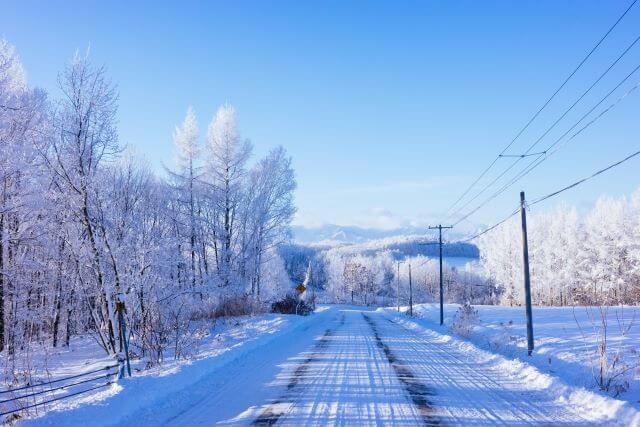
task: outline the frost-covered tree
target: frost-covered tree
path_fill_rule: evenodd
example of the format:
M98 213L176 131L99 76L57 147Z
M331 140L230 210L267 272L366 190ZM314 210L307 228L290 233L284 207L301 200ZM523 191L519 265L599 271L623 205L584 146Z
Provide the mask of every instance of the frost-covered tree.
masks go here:
M196 289L196 282L202 285L204 280L203 276L207 274L208 266L206 259L206 247L203 243L200 216L202 210L201 189L202 168L199 162L200 158L200 148L198 144L199 129L193 108L189 106L183 123L175 129L173 139L177 151L176 162L176 170L170 173L174 183L174 193L178 210L179 234L184 239L189 259L188 282L192 289Z
M36 292L43 296L48 290L49 282L43 278L39 271L50 266L41 264L43 253L49 249L40 245L37 236L48 226L42 215L46 207L42 202L40 188L48 184L42 179L36 150L43 147L48 129L46 119L46 97L42 91L32 90L27 87L24 71L13 46L0 38L0 351L8 344L12 352L17 341L37 333L45 323L44 313L33 315L41 303L36 299Z
M293 202L293 193L296 187L296 183L290 158L282 147L278 147L267 154L265 158L261 159L251 171L248 180L247 196L245 208L242 212L242 249L245 257L241 266L243 277L250 271L251 293L260 299L261 279L260 271L265 260L265 253L282 243L288 238L288 228L295 213L295 208ZM249 258L252 262L248 263Z
M234 264L236 260L234 250L240 235L236 220L239 212L244 195L243 183L246 177L246 168L251 152L251 145L248 141L241 138L237 126L235 109L229 105L225 105L219 108L208 129L207 140L209 155L207 167L209 182L212 189L210 198L215 207L215 213L213 217L212 232L214 239L214 250L218 274L221 278L223 287L228 288L232 286L237 294L242 291L240 284L234 274Z
M93 65L88 56L76 55L59 76L60 99L49 101L43 92L29 88L13 46L0 40L0 351L5 351L6 379L25 382L36 368L29 356L37 344L40 352L51 346L68 345L75 335L90 335L110 355L123 349L115 316L115 300L124 299L131 351L153 363L161 361L170 347L175 358L187 355L193 320L204 320L231 313L224 302L234 298L235 313L241 314L266 307L291 289L278 248L285 241L294 211L292 194L296 186L290 159L281 147L250 165L250 145L239 137L233 107L223 106L217 113L207 135L208 155L200 157L197 122L192 108L173 134L178 162L166 180L159 177L132 153L119 148L116 125L117 93L104 68ZM253 292L262 298L245 298Z
M115 87L107 78L105 68L93 66L87 56L77 54L59 77L59 86L63 96L55 108L52 120L53 131L49 149L44 158L52 176L53 186L52 201L62 209L68 240L79 270L78 275L82 278L81 293L85 295L91 308L91 318L96 327L100 342L108 352L116 352L115 296L123 290L114 256L107 236L97 220L99 205L102 195L101 166L112 159L119 151L116 126L117 94Z
M529 244L533 303L540 305L605 304L638 304L640 283L638 273L640 264L638 246L638 220L640 212L636 194L629 199L600 198L590 212L581 218L575 209L563 206L549 213L529 215ZM482 237L479 242L483 266L487 275L500 286L504 288L503 304L522 304L522 270L521 237L517 220L513 220Z
M523 300L522 285L522 257L520 237L521 235L516 222L508 222L491 233L487 233L480 238L478 242L481 256L481 262L488 277L503 288L502 303L510 305L519 305Z

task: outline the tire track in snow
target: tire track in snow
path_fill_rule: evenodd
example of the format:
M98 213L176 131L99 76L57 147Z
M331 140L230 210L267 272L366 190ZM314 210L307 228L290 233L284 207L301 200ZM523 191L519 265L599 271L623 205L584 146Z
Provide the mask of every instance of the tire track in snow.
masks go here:
M470 368L471 360L464 360L464 355L444 343L428 342L436 337L432 331L426 329L423 335L396 322L387 317L383 316L394 328L400 328L407 336L401 341L405 351L411 353L412 360L421 375L436 376L451 389L456 389L458 394L466 401L471 403L469 417L476 419L483 419L486 424L547 425L560 425L583 426L589 424L576 413L561 405L557 405L539 390L524 388L515 393L513 389L518 389L521 380L511 378L507 374L479 365ZM469 418L459 418L463 413L447 411L457 423L464 424L469 422ZM472 393L470 389L482 390L482 400Z
M330 343L330 338L335 334L335 329L328 328L320 339L315 343L309 356L301 363L295 369L287 386L287 393L274 401L251 423L255 426L270 426L276 424L280 418L288 413L293 406L292 396L292 392L299 384L301 380L309 369L313 360L326 350ZM345 315L342 314L337 328L343 327L345 321Z
M434 408L428 397L434 394L427 386L419 381L407 365L400 363L400 361L387 345L381 339L376 325L367 314L362 313L363 317L371 329L377 346L381 349L395 373L398 380L402 383L419 413L424 424L428 426L437 426L441 424L440 420L434 414Z
M239 424L231 419L242 409L247 408L256 403L253 395L260 391L252 391L260 384L267 383L271 378L269 372L277 372L275 367L290 356L288 349L289 340L288 335L292 334L303 343L297 345L294 354L312 346L325 329L320 326L324 324L336 324L341 313L332 310L328 310L313 314L313 319L291 329L286 335L282 335L231 361L219 366L208 376L192 386L180 391L170 399L164 401L160 407L152 407L128 417L122 425L137 427L141 425L191 425L196 426L217 424L230 425ZM224 374L220 377L221 369L234 371L232 375ZM255 415L240 424L248 426ZM247 401L246 406L238 406L237 401ZM273 393L268 396L272 398L279 396ZM300 336L312 334L308 339Z

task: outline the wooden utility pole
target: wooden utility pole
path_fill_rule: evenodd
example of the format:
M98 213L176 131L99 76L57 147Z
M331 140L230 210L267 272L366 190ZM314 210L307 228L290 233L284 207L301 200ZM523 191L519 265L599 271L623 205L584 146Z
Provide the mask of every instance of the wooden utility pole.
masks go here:
M443 306L444 302L443 279L443 250L442 233L442 229L450 229L454 226L443 226L440 224L434 227L430 226L429 229L439 229L439 274L440 278L439 283L440 314L440 325L443 325L444 321L444 311Z
M526 221L526 211L525 192L520 192L520 204L522 227L523 249L524 275L525 305L526 306L527 338L528 354L530 357L534 348L532 309L530 283L529 257L528 250L527 226Z
M401 261L397 261L397 311L400 312L400 264L402 263Z
M411 264L409 261L408 265L409 281L409 310L410 316L413 316L413 308L412 289L412 279L411 268Z

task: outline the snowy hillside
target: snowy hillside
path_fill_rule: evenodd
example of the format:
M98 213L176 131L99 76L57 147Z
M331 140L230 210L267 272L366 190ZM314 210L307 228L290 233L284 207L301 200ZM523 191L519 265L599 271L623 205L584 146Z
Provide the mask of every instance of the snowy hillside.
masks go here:
M289 276L293 282L301 283L308 269L312 270L312 285L322 301L326 303L336 303L343 302L386 305L399 297L406 299L409 279L407 267L413 264L413 271L416 282L414 301L421 302L432 301L435 297L437 260L439 256L439 247L433 236L417 235L408 235L383 238L356 244L339 243L335 244L313 244L305 245L298 243L287 244L280 247L279 252ZM468 243L447 242L443 244L444 267L450 289L449 297L456 301L466 293L462 290L473 282L476 286L473 291L480 297L473 302L490 302L490 294L494 291L492 284L487 283L483 291L478 287L483 281L477 269L479 253L476 246Z
M401 235L371 240L356 244L344 244L335 246L332 250L345 254L351 254L372 255L382 252L389 252L394 253L397 259L403 259L407 257L422 255L422 256L435 257L439 256L439 248L433 234L428 235L424 234L415 234L411 235ZM479 258L479 252L476 246L471 243L461 243L449 240L444 242L443 247L443 256L449 258L457 257L466 258Z
M390 229L366 228L354 226L346 226L331 224L327 224L315 227L309 227L298 225L292 225L293 238L296 243L305 244L330 244L334 245L343 244L358 244L381 239L414 235L423 235L428 231L428 227L418 227L414 226ZM453 231L449 234L449 238L453 240L463 237L465 235L457 231Z

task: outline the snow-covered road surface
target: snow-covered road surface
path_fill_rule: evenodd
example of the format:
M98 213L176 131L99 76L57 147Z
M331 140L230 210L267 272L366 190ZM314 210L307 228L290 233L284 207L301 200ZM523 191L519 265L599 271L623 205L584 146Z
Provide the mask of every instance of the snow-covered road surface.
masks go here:
M453 346L408 329L379 312L356 309L333 309L318 315L317 320L276 340L225 368L224 381L220 381L220 375L213 375L173 398L125 420L125 424L208 425L324 425L524 425L593 425L593 419L567 403L554 400L539 386L515 379L478 358L471 352L464 354Z
M640 426L640 414L626 402L571 385L522 361L487 352L469 343L447 335L446 330L387 309L372 310L345 306L324 306L310 317L286 316L246 319L244 324L229 329L228 334L238 335L237 345L209 357L126 379L102 397L98 396L20 423L26 426L182 426L241 425L330 426L391 425L402 426L425 425L603 425ZM222 343L237 343L229 336ZM247 340L246 331L252 331L254 337ZM248 324L256 324L255 328L246 329Z

